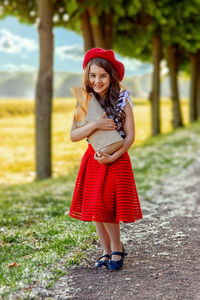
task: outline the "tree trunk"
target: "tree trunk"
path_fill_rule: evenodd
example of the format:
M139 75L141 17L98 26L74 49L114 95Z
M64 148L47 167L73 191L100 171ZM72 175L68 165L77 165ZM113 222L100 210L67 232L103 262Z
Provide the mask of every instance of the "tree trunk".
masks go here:
M197 64L197 83L196 81L197 85L196 96L197 114L197 118L200 118L200 50L198 50L197 53L197 61L198 59Z
M173 106L173 128L176 128L180 126L183 126L180 103L178 87L178 81L177 79L178 71L180 63L180 55L181 55L180 51L178 51L177 47L173 46L169 46L167 49L167 54L168 66L170 73L170 80L172 96Z
M85 52L94 47L100 47L106 49L111 49L113 44L114 31L113 20L113 15L112 11L108 12L109 13L104 12L99 16L96 11L97 10L93 7L87 7L84 12L81 16L81 26L83 34L84 42L84 52ZM84 5L84 0L80 0L80 5Z
M114 13L111 11L108 13L103 14L103 15L101 19L102 21L101 26L103 30L103 34L105 41L105 49L111 49L113 44L114 34L114 30L113 19Z
M103 35L103 31L100 25L99 19L95 9L94 7L88 7L88 10L90 18L90 22L92 30L93 38L95 46L95 47L99 47L105 49L106 49L106 45L105 38Z
M38 0L38 12L40 20L38 27L39 38L40 52L40 56L38 76L36 88L36 107L35 111L36 133L35 137L36 141L35 143L36 147L36 175L37 179L43 179L51 176L51 123L52 101L52 91L53 69L53 37L52 28L53 26L52 21L53 13L52 0Z
M151 105L152 125L152 135L155 135L160 133L160 63L162 55L161 48L161 40L160 35L158 35L153 38L152 45L152 52L153 68L152 87L151 98L150 96L151 101Z
M197 120L197 81L198 75L197 77L198 72L197 71L198 69L197 64L198 66L197 53L194 54L190 54L191 72L191 77L190 94L190 122Z
M90 18L89 14L87 10L85 10L85 11L81 16L81 26L83 34L84 44L84 52L86 52L92 48L95 47L93 36L92 29L90 23Z

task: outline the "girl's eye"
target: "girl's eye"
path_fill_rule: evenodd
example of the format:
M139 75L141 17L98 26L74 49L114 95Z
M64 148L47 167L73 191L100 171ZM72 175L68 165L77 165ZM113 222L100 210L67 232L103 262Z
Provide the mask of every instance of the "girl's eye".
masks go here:
M100 76L102 78L104 78L108 76L105 74ZM93 74L88 75L91 77L95 77L97 75Z

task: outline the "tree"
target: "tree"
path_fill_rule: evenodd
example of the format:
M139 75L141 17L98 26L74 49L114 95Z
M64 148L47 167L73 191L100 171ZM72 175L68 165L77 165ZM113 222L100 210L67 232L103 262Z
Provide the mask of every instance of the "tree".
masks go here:
M189 29L190 34L187 35L187 38L185 42L187 51L189 57L190 65L191 80L190 93L190 121L192 122L200 118L200 34L199 36L200 28L200 15L199 17L200 3L195 2L196 6L194 6L195 10L190 16L190 24L189 21L185 30Z
M173 85L173 91L172 95L176 97L176 89L175 78L177 78L176 73L178 69L186 69L190 62L191 81L190 102L190 121L193 121L200 117L200 113L198 114L200 110L200 93L199 91L200 87L200 83L198 78L200 77L200 34L199 36L200 28L200 17L199 12L200 8L200 4L199 0L193 0L189 2L187 0L179 1L175 2L171 0L165 0L161 3L167 3L167 10L165 10L165 18L167 21L167 25L164 32L165 43L168 48L168 62L170 70L171 76L173 79L172 83Z
M174 45L169 45L166 50L167 56L167 61L170 74L170 75L171 95L173 104L173 128L176 128L183 125L181 110L179 94L178 87L178 74L181 62L182 57L182 53L180 48L178 46Z
M52 101L52 92L53 70L53 31L52 33L53 25L52 19L53 15L53 6L51 0L38 0L38 8L39 22L38 26L39 40L40 50L39 52L40 56L38 76L37 80L36 89L36 106L35 115L36 133L35 137L36 145L36 162L37 178L42 179L47 177L51 177L51 123Z
M124 55L137 58L144 61L151 61L153 65L152 86L152 90L150 96L151 109L152 121L152 135L160 134L160 64L162 57L162 46L161 27L159 23L159 18L154 14L157 9L156 3L152 0L147 2L143 1L137 2L139 1L132 0L130 4L135 8L129 11L129 17L125 16L118 22L122 25L117 28L116 43L114 44L121 54Z
M182 27L181 20L180 7L180 3L176 2L176 3L170 0L160 1L160 9L162 12L162 16L160 20L162 27L163 52L164 52L168 67L169 71L170 79L171 92L172 104L173 104L172 109L172 113L173 117L172 121L173 129L178 127L183 126L183 122L182 118L180 100L178 86L178 75L181 65L183 61L184 52L184 48L180 44L180 24Z
M155 135L160 133L160 64L162 57L162 45L161 38L159 30L156 35L154 37L152 43L152 60L154 68L153 67L152 86L152 93L150 99L151 103L152 121L152 135Z
M75 23L77 31L83 35L84 45L84 52L85 52L94 47L100 47L105 49L109 49L113 47L114 35L115 34L116 18L117 14L123 11L123 0L111 0L109 1L105 0L97 1L99 0L94 1L88 0L78 0L79 5L73 12L73 20L71 17L71 28L75 28Z
M118 27L117 47L120 53L130 57L135 57L146 61L150 61L157 62L154 66L154 75L159 73L155 72L158 68L158 62L162 55L157 48L157 54L154 55L154 59L152 59L152 53L155 53L155 47L159 47L158 45L162 44L162 51L163 57L167 60L169 69L170 77L173 106L173 127L175 128L183 124L182 120L180 102L178 88L178 71L183 68L188 52L190 55L192 78L190 104L190 119L194 120L197 116L200 110L200 100L198 100L200 96L200 88L197 82L200 82L199 68L199 64L200 34L200 17L199 13L200 5L199 0L194 0L189 3L188 1L180 1L176 2L169 0L147 1L140 1L141 7L138 12L131 15L119 23L124 25ZM152 111L158 111L153 114L159 120L158 113L159 109L157 107L159 104L158 98L159 88L159 80L154 78L154 87L151 94ZM152 119L153 127L153 134L160 131L156 127L157 121ZM156 36L158 40L158 31L160 42L152 42ZM135 1L133 0L132 3L134 6ZM153 106L157 101L157 106ZM155 90L155 83L157 87Z
M35 121L35 127L36 129L35 134L36 174L36 179L43 179L51 176L52 171L51 164L51 123L52 101L52 92L53 70L53 35L52 31L53 27L53 19L54 11L58 10L58 4L56 1L48 0L28 1L22 0L18 2L11 0L4 1L0 0L0 3L4 9L1 17L5 17L10 14L16 16L21 22L25 22L29 24L32 24L38 21L38 27L40 50L39 54L40 56L38 76L36 88L36 98ZM60 13L64 13L63 9ZM60 1L59 5L61 5ZM63 6L64 2L62 2Z

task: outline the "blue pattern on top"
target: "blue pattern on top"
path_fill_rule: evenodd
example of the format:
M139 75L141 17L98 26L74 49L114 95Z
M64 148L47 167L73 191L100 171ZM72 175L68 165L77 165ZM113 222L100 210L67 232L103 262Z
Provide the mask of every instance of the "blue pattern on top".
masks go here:
M133 104L130 97L130 92L127 90L122 90L124 91L120 92L119 98L117 100L117 106L121 109L123 110L126 104L126 99L129 102L133 110ZM114 120L117 125L117 130L124 140L125 136L126 137L125 133L123 129L123 125L122 122L119 122L118 118L117 118L112 115L107 114L107 115L109 118ZM116 110L119 111L118 107Z
M124 91L120 92L119 98L117 99L118 105L122 110L126 104L126 99L128 100L132 108L133 108L133 104L130 97L130 91L126 90L122 90Z

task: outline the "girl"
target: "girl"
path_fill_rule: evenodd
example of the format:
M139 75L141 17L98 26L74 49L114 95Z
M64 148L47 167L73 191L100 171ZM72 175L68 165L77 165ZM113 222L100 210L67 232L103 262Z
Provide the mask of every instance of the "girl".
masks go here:
M81 127L77 127L75 117L71 129L71 140L74 142L79 141L89 136L96 130L112 130L117 129L120 134L124 139L124 143L122 147L111 155L101 152L96 153L90 144L83 157L77 178L70 210L69 215L74 218L84 221L94 221L96 228L103 250L103 254L96 263L97 268L104 266L111 270L116 270L122 267L125 254L120 238L120 229L119 222L133 222L142 218L142 214L137 192L130 160L127 151L134 141L135 137L134 119L132 109L132 104L127 90L121 91L120 81L123 79L125 71L123 64L116 59L113 50L106 50L99 48L93 48L86 53L83 61L84 77L84 87L88 93L93 93L105 111L101 118L93 122L87 124Z

